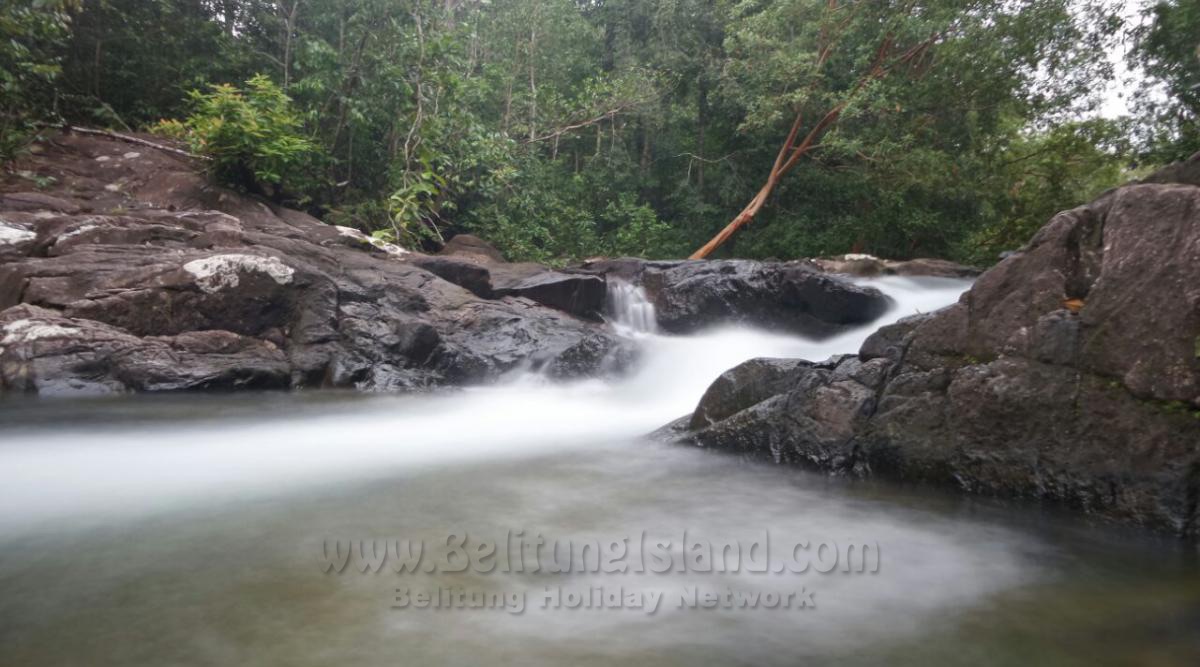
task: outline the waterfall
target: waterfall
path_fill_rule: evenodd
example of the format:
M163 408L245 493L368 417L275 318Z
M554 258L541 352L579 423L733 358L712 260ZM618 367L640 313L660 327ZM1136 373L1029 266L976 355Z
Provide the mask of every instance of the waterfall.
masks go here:
M620 279L608 277L608 309L613 322L618 328L633 333L654 333L657 329L657 324L655 308L643 288Z
M722 327L687 336L657 336L655 310L643 288L609 278L609 319L622 333L638 339L639 361L622 377L563 384L547 383L543 376L446 393L362 398L352 403L319 394L129 397L115 413L109 403L34 403L55 418L38 417L18 428L11 424L25 403L0 404L0 542L17 531L59 526L59 520L93 517L139 516L213 503L228 498L270 496L316 485L371 478L383 471L559 453L568 447L584 449L633 440L694 409L714 378L752 357L822 359L856 352L875 329L917 312L929 312L955 302L970 283L954 280L914 279L893 276L860 282L880 288L898 304L879 321L819 340L735 326ZM203 420L148 418L177 405ZM279 401L306 400L303 418L286 415ZM105 415L102 429L91 426L98 414Z

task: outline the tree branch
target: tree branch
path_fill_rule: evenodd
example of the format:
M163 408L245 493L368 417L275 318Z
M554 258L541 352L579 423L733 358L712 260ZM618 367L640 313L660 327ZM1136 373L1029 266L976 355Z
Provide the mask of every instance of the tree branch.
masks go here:
M92 136L100 136L150 148L187 158L206 161L212 161L208 156L194 154L184 150L160 144L132 136L107 131L71 126L64 128L69 132Z

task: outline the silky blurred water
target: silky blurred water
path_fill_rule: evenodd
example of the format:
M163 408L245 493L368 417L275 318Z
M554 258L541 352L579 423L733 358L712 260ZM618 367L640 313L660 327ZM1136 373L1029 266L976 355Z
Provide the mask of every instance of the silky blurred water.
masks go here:
M0 664L165 665L481 664L577 665L625 662L656 665L937 664L1195 664L1200 655L1200 581L1192 546L1027 505L998 503L874 482L854 482L742 462L727 456L645 442L640 436L689 411L714 377L745 359L761 356L820 358L855 351L868 334L884 322L947 305L966 287L963 282L890 278L872 281L897 302L885 320L822 342L735 328L684 338L637 333L644 363L627 379L558 385L526 375L495 386L421 397L360 397L338 394L135 397L86 401L0 400ZM514 531L584 542L679 534L748 542L767 532L775 546L798 542L878 545L879 572L783 573L465 573L324 572L320 558L327 540L398 539L443 543L451 531L495 537ZM450 589L522 595L529 601L520 615L497 609L394 609L397 588L419 591ZM815 609L695 609L677 604L688 589L811 594ZM547 591L598 588L664 595L656 614L638 609L543 609L536 601Z

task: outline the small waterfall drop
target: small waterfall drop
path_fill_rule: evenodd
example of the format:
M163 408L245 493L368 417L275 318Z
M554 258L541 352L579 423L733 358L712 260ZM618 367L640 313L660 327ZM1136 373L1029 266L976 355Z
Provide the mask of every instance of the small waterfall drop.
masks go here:
M655 333L657 329L656 311L643 288L620 279L608 277L608 308L614 324L620 329L633 333Z

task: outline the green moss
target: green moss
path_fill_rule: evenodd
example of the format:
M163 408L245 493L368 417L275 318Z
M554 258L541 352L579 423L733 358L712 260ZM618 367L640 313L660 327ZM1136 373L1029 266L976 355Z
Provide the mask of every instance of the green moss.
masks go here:
M987 355L979 356L967 354L958 358L963 366L986 365L998 360L998 355Z
M1189 415L1196 419L1200 419L1200 409L1195 408L1189 403L1177 400L1175 401L1147 401L1164 413L1170 415Z

